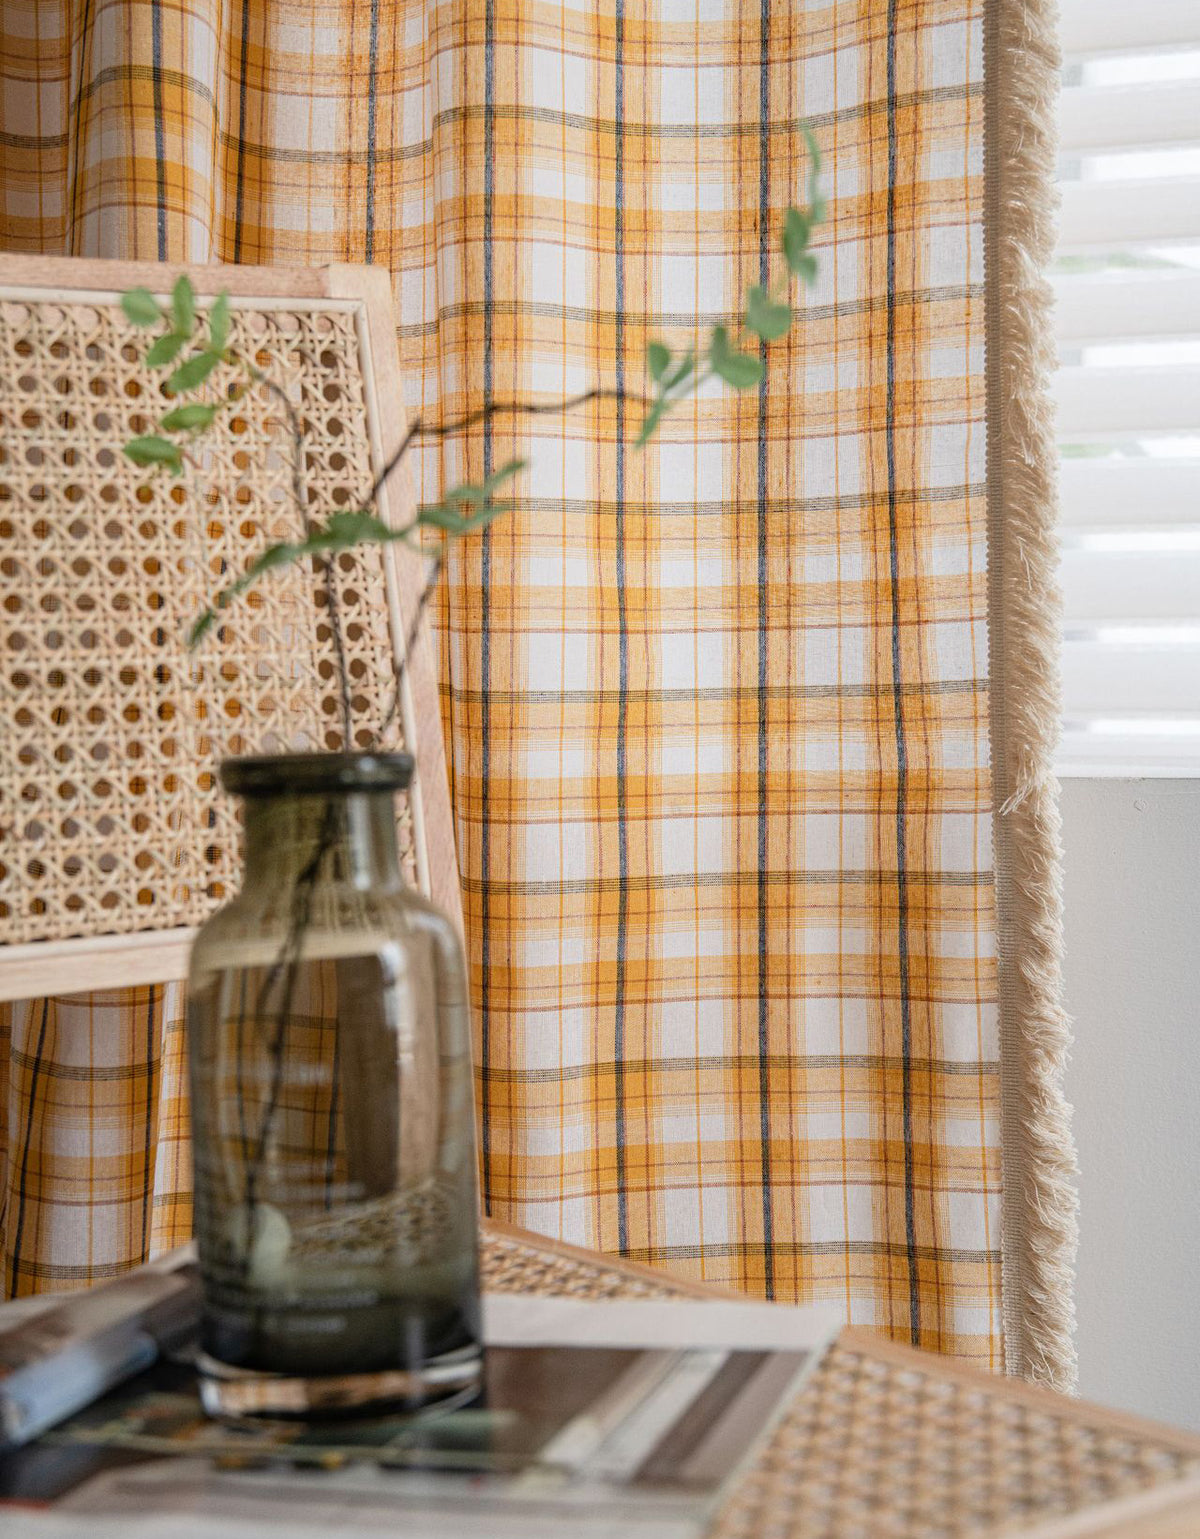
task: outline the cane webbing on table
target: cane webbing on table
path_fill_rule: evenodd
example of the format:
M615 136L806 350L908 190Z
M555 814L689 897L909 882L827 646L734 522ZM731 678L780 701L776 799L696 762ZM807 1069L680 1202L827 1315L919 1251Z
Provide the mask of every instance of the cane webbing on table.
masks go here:
M486 1225L482 1253L483 1286L486 1292L580 1297L594 1300L624 1298L720 1297L719 1291L696 1287L661 1272L608 1259L574 1247L562 1246L502 1225Z
M712 1529L710 1539L969 1539L1041 1532L1044 1524L1200 1474L1200 1441L937 1358L845 1331L790 1408ZM484 1287L493 1292L568 1295L598 1299L621 1297L695 1297L705 1291L649 1272L497 1226L484 1232Z

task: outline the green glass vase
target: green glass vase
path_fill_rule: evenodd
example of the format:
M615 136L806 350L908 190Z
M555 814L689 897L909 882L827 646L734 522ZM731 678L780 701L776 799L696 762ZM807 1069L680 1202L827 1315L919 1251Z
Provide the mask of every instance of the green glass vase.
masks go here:
M477 1248L478 1223L468 996L461 944L451 923L405 883L398 860L394 798L411 783L412 759L400 754L286 756L232 760L221 767L222 784L245 801L245 868L242 890L203 926L194 945L187 991L196 1228L204 1293L200 1367L203 1404L217 1416L319 1416L474 1397L481 1375Z

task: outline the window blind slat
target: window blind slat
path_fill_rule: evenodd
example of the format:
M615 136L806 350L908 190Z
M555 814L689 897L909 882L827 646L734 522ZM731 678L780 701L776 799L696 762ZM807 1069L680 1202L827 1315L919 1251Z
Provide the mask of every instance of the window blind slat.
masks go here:
M1066 548L1062 554L1061 581L1068 626L1097 625L1121 626L1129 622L1141 622L1163 627L1188 625L1200 612L1200 552L1111 553Z
M1055 327L1062 362L1055 380L1061 475L1064 735L1057 761L1063 774L1200 775L1200 261L1200 0L1062 0L1061 34L1068 74L1060 105L1061 209Z
M1180 366L1128 368L1061 367L1055 376L1054 394L1058 409L1058 438L1066 443L1107 439L1140 439L1166 434L1186 434L1200 429L1200 366Z
M1072 275L1055 277L1055 328L1060 345L1077 345L1115 341L1164 340L1200 335L1200 271L1152 272L1132 274Z
M1110 152L1133 148L1166 147L1195 143L1200 136L1200 84L1188 81L1135 86L1075 87L1063 91L1060 107L1060 149L1064 152L1089 153Z
M1196 0L1061 0L1060 34L1063 51L1067 56L1116 54L1194 46L1198 28Z
M1189 242L1200 243L1200 178L1166 177L1144 181L1080 181L1063 185L1058 249L1060 254L1121 251L1132 246Z
M1060 466L1060 494L1061 520L1066 529L1136 527L1142 524L1200 524L1200 461L1143 459L1101 460L1065 459Z
M1105 731L1085 730L1085 724L1067 715L1056 761L1059 774L1089 776L1144 776L1149 773L1171 776L1194 776L1200 768L1200 717L1181 716L1170 721L1170 731L1161 731L1161 719L1126 717L1123 712L1121 719L1101 718L1099 724ZM1113 731L1118 725L1129 730Z
M1200 713L1200 648L1189 646L1180 648L1107 644L1081 639L1068 645L1064 652L1062 681L1065 696L1076 712L1116 715L1145 712L1170 714L1179 711Z

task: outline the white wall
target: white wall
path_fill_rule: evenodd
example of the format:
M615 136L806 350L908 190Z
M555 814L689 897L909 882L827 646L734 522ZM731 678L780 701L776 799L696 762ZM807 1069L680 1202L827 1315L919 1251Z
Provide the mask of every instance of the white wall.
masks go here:
M1088 1398L1200 1430L1200 780L1067 780L1062 795L1066 860L1066 986L1076 1037L1066 1086L1074 1107L1080 1166L1081 1231L1077 1292L1081 1394Z

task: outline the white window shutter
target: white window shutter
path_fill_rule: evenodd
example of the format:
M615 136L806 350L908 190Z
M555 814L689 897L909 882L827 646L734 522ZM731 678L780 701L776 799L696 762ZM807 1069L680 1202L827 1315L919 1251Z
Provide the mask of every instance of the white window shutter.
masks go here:
M1060 122L1063 203L1055 281L1060 368L1056 381L1064 548L1064 730L1059 766L1064 774L1200 774L1200 0L1063 0L1062 31L1066 70Z

